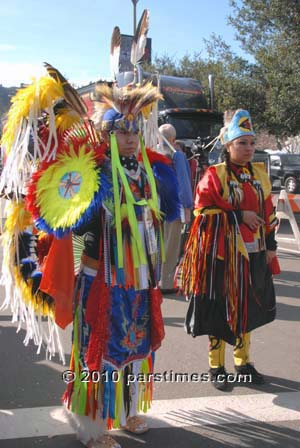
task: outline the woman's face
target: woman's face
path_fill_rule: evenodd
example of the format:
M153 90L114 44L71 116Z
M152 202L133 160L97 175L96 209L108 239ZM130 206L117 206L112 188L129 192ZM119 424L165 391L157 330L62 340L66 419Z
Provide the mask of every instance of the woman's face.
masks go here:
M129 132L125 130L124 130L119 129L114 131L116 138L118 146L119 154L123 156L128 157L136 153L139 143L139 133L137 132Z
M245 165L252 160L254 154L255 148L255 142L253 136L243 136L234 140L226 145L228 153L229 153L231 161L239 165Z

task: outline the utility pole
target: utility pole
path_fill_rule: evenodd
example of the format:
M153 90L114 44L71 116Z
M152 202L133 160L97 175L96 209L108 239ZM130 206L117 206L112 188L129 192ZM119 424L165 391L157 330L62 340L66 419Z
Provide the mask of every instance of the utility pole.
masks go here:
M135 35L136 29L136 6L138 2L138 0L132 0L133 6L133 35Z

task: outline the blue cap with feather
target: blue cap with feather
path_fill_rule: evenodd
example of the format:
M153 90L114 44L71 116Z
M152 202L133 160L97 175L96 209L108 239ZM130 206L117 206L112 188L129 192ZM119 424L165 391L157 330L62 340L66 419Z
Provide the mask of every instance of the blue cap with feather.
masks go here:
M248 111L242 109L238 109L234 114L231 120L228 125L223 128L223 133L221 130L221 142L224 144L228 143L240 137L245 136L255 136L252 124L251 117Z

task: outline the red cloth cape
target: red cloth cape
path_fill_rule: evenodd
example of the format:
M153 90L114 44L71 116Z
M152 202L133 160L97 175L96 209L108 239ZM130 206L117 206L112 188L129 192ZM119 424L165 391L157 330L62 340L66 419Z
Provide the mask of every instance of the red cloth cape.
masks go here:
M48 255L45 258L42 278L40 286L40 290L51 296L55 302L55 321L63 330L73 319L73 313L72 308L74 288L74 282L75 278L74 271L74 262L72 242L72 236L70 234L61 239L53 238Z

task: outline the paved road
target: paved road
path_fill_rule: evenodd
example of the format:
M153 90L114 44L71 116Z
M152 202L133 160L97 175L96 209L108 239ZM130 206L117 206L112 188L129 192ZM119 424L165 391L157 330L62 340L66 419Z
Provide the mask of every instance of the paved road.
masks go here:
M152 429L146 436L134 437L117 430L114 435L124 448L156 447L179 448L184 447L195 448L202 447L213 448L229 446L236 447L300 447L300 325L300 255L286 251L279 251L282 273L275 280L278 299L277 321L254 332L252 339L252 358L257 368L266 375L267 381L266 385L249 387L242 384L235 386L228 392L217 392L209 382L167 382L155 383L155 400L148 418ZM51 362L45 361L44 353L37 355L34 346L23 347L22 343L25 333L22 329L17 335L15 325L11 323L8 314L5 310L0 315L0 379L0 448L29 448L33 447L58 448L80 448L80 444L61 414L60 397L64 389L60 374L66 367L61 366L57 359ZM163 346L157 353L155 372L168 372L170 377L176 373L203 373L207 371L207 338L203 337L194 339L185 334L183 327L184 316L187 305L182 297L169 296L164 299L163 311L166 328L166 336ZM61 335L68 361L70 352L70 328ZM226 361L228 370L233 372L232 349L227 346ZM281 231L287 235L291 231L286 227ZM295 246L285 244L285 248L295 250Z

